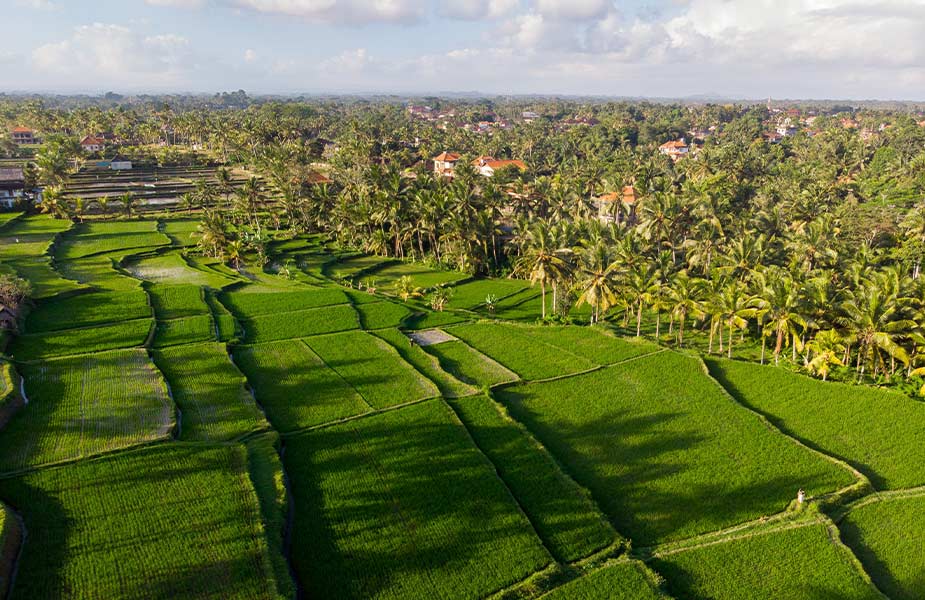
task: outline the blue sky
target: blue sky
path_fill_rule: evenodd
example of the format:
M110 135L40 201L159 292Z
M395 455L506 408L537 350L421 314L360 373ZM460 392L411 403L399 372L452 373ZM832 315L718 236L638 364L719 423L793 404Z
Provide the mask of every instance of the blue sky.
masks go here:
M0 49L0 91L125 92L151 91L210 92L242 88L254 93L392 92L414 94L445 91L678 97L706 93L736 97L925 99L925 0L157 0L2 0L6 42Z

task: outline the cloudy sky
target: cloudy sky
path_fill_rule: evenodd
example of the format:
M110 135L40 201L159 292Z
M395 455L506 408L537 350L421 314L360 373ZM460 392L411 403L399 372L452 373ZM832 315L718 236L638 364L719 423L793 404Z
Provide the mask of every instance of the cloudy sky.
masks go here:
M479 92L676 97L711 93L736 98L868 98L925 100L925 0L2 0L5 42L0 47L0 91L123 92L151 91L210 92L242 88L254 93L392 92L397 93Z

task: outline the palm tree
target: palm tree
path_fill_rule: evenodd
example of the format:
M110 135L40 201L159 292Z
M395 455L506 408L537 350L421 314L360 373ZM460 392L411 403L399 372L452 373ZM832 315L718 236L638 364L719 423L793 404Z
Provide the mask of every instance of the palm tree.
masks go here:
M775 364L779 364L779 356L783 347L792 341L794 353L801 348L800 337L801 328L806 328L806 320L800 312L800 306L798 288L789 276L776 270L769 270L758 279L758 291L752 298L750 304L765 324L761 332L763 340L768 335L776 335L774 350Z
M123 206L126 217L131 217L133 214L133 207L135 200L131 193L125 192L119 199Z
M836 330L825 330L817 333L815 337L807 344L807 350L812 355L807 364L807 368L812 373L821 375L822 379L826 380L832 366L843 366L844 364L840 357L844 352L846 347Z
M541 288L541 297L542 301L541 316L545 321L546 315L546 287L553 282L564 279L569 267L566 257L568 251L557 247L549 228L543 221L536 223L529 231L527 238L528 247L515 266L515 273L527 274L531 284L539 283Z
M689 316L695 319L703 318L705 314L702 308L702 281L698 279L689 277L686 272L680 272L673 279L668 289L668 299L669 309L673 319L678 322L677 338L679 347L683 347L684 337L684 329L686 321Z
M858 345L856 369L861 381L868 365L872 367L874 378L880 372L886 372L884 355L900 360L904 364L909 364L909 356L905 349L898 343L900 338L912 331L916 326L915 321L903 317L901 300L883 290L880 282L867 281L859 288L849 293L848 298L840 305L843 315L838 321L852 333Z
M613 280L613 276L619 266L619 262L608 262L609 256L606 247L602 244L598 244L581 254L581 271L582 275L577 285L579 295L576 306L587 304L592 307L591 325L599 321L601 314L605 312L617 302L617 296Z

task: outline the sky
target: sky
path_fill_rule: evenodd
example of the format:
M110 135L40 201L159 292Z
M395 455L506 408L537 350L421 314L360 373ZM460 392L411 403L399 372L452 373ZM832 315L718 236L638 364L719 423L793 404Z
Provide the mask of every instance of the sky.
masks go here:
M416 95L462 92L505 94L584 95L679 98L704 95L743 99L778 98L925 100L925 0L0 0L4 23L0 57L0 92L33 91L70 93L211 92L244 89L252 94L390 93Z

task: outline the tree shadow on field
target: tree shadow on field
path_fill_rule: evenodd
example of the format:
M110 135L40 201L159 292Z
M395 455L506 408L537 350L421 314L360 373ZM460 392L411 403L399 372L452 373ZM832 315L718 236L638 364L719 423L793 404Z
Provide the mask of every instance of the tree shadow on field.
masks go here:
M284 460L291 484L296 508L292 537L292 562L309 598L405 598L484 597L529 575L551 560L486 459L477 450L448 407L438 400L288 438Z
M913 600L925 597L925 572L920 572L911 577L904 577L902 583L895 577L888 565L870 548L864 542L863 532L850 519L850 514L837 525L841 533L842 539L846 545L850 547L877 586L893 600Z
M202 450L166 445L43 471L18 480L0 481L0 494L26 514L29 544L21 566L13 598L174 598L273 597L271 569L259 532L260 510L244 487L250 485L246 452L242 446L221 446Z
M638 412L616 406L608 407L606 415L592 419L585 416L579 422L535 409L521 386L498 391L496 395L513 417L524 424L549 450L576 481L587 489L618 531L633 540L636 546L645 546L713 531L784 510L799 488L814 489L824 484L822 472L810 477L789 476L766 472L759 458L738 456L735 448L714 444L714 437L699 430L694 422L684 429L691 415L676 411L643 409ZM573 410L582 411L582 405L576 404ZM570 398L560 398L566 404Z
M27 478L0 480L0 499L22 517L25 527L23 544L14 575L13 586L9 591L9 598L28 600L40 598L58 598L70 596L73 592L66 584L62 573L65 563L70 527L70 521L61 502L52 494L27 482Z
M821 447L814 442L792 431L775 415L764 412L749 402L746 394L727 377L721 363L714 359L706 358L705 362L712 377L733 396L737 402L763 416L782 432L807 446L825 454L832 456L847 463L865 475L870 481L874 488L880 490L889 489L888 482L869 465L841 455L828 448Z

